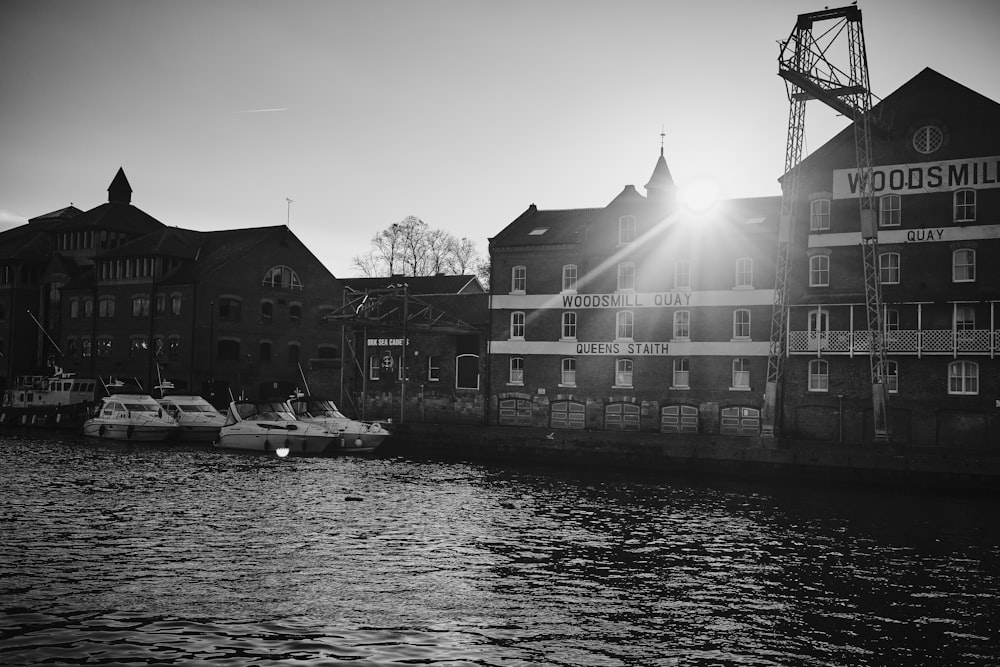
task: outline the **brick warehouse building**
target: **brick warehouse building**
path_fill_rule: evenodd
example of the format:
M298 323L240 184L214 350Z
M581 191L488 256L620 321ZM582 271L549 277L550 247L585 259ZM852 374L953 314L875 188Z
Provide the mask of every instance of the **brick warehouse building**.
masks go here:
M570 428L757 435L760 427L760 400L766 375L779 197L728 200L700 214L679 204L677 190L661 150L644 196L629 185L603 209L540 210L533 205L491 240L491 419L492 423Z
M894 441L914 444L980 446L1000 443L1000 419L997 401L1000 385L1000 265L994 260L1000 253L1000 105L930 69L925 69L873 108L873 188L879 204L879 272L883 293L891 437ZM868 378L868 350L853 128L849 127L801 162L791 279L788 348L784 377L781 432L794 437L852 441L872 441L871 389Z
M0 342L5 353L3 370L6 381L52 363L81 376L137 382L149 393L162 376L181 389L200 393L221 405L242 392L251 397L285 393L302 384L300 366L313 386L334 394L340 383L341 330L324 318L342 302L342 286L286 226L204 232L168 227L131 204L132 189L121 169L110 185L108 202L86 212L72 207L30 220L28 224L0 233L0 275L6 288L0 313ZM41 326L28 318L29 309Z

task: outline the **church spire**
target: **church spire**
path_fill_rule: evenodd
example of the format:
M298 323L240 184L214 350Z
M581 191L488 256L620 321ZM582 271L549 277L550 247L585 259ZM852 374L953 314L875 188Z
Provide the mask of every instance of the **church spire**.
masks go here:
M109 197L108 201L111 203L120 203L129 204L131 200L132 189L128 181L122 168L120 167L108 189Z
M661 143L660 154L650 178L645 186L648 198L660 201L669 201L673 199L676 192L676 185L674 182L664 156L664 144L665 132L661 130Z

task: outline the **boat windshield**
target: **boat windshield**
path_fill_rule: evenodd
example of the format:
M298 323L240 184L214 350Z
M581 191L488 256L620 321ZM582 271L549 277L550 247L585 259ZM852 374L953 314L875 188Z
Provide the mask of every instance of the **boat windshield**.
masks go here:
M123 404L126 410L130 412L157 412L161 410L161 406L154 402L149 402L144 401L140 402L124 402Z
M211 404L205 403L206 404L194 403L176 403L177 408L184 412L218 412Z
M293 402L293 407L296 415L303 417L320 418L334 418L347 419L347 417L340 411L332 400L311 400L307 401L297 401Z
M284 421L297 421L289 406L286 402L261 402L259 403L249 403L239 404L237 408L242 419L256 419Z

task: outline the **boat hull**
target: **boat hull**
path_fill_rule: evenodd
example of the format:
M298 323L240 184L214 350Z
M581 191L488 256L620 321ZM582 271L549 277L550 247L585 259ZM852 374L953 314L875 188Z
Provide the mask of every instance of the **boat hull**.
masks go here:
M111 440L123 440L137 442L162 442L176 437L178 433L178 426L171 424L131 424L119 422L108 422L97 420L88 420L83 427L83 436L94 437Z
M319 456L335 445L339 439L331 435L304 435L288 434L284 432L263 432L255 430L241 430L234 427L222 428L215 447L262 452L273 452L282 447L288 447L290 454Z
M13 427L24 427L58 429L79 429L87 419L94 402L89 402L70 405L34 407L14 407L8 406L0 410L0 426Z
M374 452L389 434L362 433L353 433L343 432L326 454L342 454L349 455L370 454Z

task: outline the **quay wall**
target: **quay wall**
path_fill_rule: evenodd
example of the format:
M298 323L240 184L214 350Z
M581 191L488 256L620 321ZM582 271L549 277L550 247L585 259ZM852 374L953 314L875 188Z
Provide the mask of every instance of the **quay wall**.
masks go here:
M440 459L628 471L644 474L683 474L754 478L766 477L883 486L906 486L927 489L947 489L1000 494L1000 453L990 449L893 445L834 444L799 440L628 432L584 431L474 425L407 423L392 425L393 435L380 446L379 455L399 455Z

